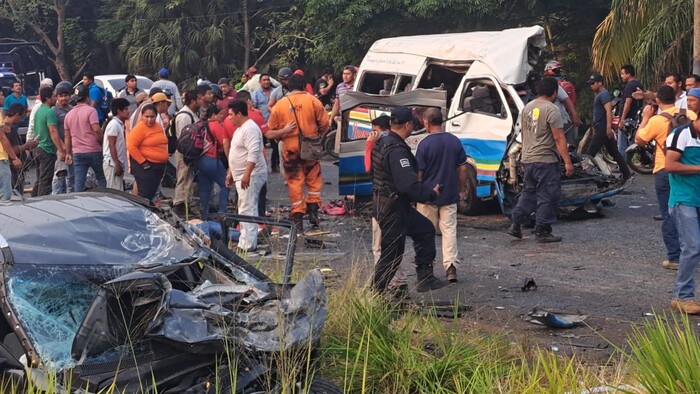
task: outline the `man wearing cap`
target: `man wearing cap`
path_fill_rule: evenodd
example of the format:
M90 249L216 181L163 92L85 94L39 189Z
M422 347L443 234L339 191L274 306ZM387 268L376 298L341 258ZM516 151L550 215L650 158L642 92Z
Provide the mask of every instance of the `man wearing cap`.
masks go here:
M604 145L609 154L614 158L622 174L624 180L630 179L631 174L630 169L621 153L618 149L615 138L615 133L612 127L612 97L604 85L604 79L602 75L598 73L593 73L587 81L591 88L595 94L593 109L593 124L594 132L592 140L589 145L587 154L594 157Z
M293 74L292 69L288 67L284 67L279 70L278 74L278 78L280 82L280 86L276 87L271 93L268 106L271 111L275 104L286 95L289 91L287 85L289 81Z
M129 130L137 125L141 122L141 110L147 105L151 104L155 105L156 102L161 103L159 110L157 105L156 107L159 115L168 111L172 102L161 90L160 88L152 88L150 91L150 97L142 102L136 110L131 116L129 120L129 126L127 130ZM157 116L155 120L165 128L165 125L162 116Z
M673 123L678 123L677 118L680 114L690 120L696 120L696 112L675 107L675 92L671 86L661 86L656 94L656 101L660 111L657 115L653 106L647 105L643 111L641 124L635 136L635 143L643 147L653 140L656 142L653 173L655 174L654 186L662 219L662 237L666 247L667 259L661 264L664 269L677 269L681 250L677 230L673 219L669 214L669 206L670 188L669 177L664 168L666 157L666 140L673 127ZM693 89L696 91L690 94L694 94L700 97L700 89Z
M137 110L138 106L136 98L140 93L144 93L146 92L138 87L138 81L135 75L127 75L125 78L125 87L118 93L118 98L123 98L129 101L129 115L133 114Z
M70 83L62 83L57 84L56 91L56 102L52 109L56 116L58 133L61 141L65 141L65 129L64 125L66 116L72 108L70 101L72 90ZM64 167L61 171L55 170L54 176L52 182L52 195L60 194L72 193L74 189L74 171L73 166L57 160L57 166Z
M322 105L318 99L304 91L304 78L298 75L292 75L288 85L290 92L272 109L265 135L269 140L282 139L284 143L282 152L284 169L292 208L290 218L301 232L303 228L303 216L308 213L309 221L312 226L319 226L318 210L320 209L322 184L320 161L316 160L302 160L300 152L300 137L317 138L326 134L329 130L328 118ZM304 186L308 190L304 198Z
M164 93L168 96L174 98L168 110L169 115L173 115L182 108L183 104L181 95L177 86L173 81L169 80L170 71L166 68L163 68L158 71L159 80L154 82L151 89L155 88L159 88Z
M343 82L338 85L336 89L334 103L332 111L330 117L331 121L340 114L340 105L341 95L348 91L352 91L354 89L354 85L356 73L356 69L353 65L349 65L344 67L342 75Z
M695 279L695 273L700 260L700 120L696 120L672 130L666 141L666 149L665 171L669 173L670 195L668 203L671 215L674 220L678 233L681 251L678 271L676 275L671 304L672 308L688 314L700 314L700 304L693 298L696 286Z
M531 222L531 214L536 213L535 237L537 242L542 243L560 242L563 238L552 235L552 224L556 222L561 186L560 160L564 161L566 176L573 176L574 170L568 151L565 136L563 132L563 123L558 108L553 104L557 97L559 85L553 77L545 77L537 84L538 98L528 103L522 111L522 147L521 162L524 168L523 189L511 216L512 223L507 233L516 238L522 238L521 225Z
M405 140L413 131L414 116L408 107L397 107L391 111L391 133L377 141L372 151L372 167L374 206L374 214L381 230L381 255L375 267L372 286L378 293L384 293L399 267L404 252L406 235L413 239L417 277L416 290L420 292L437 289L446 286L445 282L438 279L433 275L433 264L436 256L435 241L435 229L430 221L411 206L412 202L423 202L434 201L440 196L441 184L429 185L418 180L416 160Z
M29 111L29 120L27 132L26 137L27 140L32 140L36 138L35 130L34 129L35 125L34 120L34 114L41 105L41 101L37 95L33 107ZM53 87L53 81L49 78L45 78L47 79L42 80L40 84L40 88L45 87Z
M102 149L102 131L97 110L88 104L90 99L88 87L83 84L76 88L75 93L78 97L76 106L67 114L64 122L66 159L67 164L73 164L75 180L74 185L74 192L84 192L88 169L93 168L99 187L106 187L106 181L102 164L103 160Z
M37 167L36 196L50 195L52 190L52 181L54 173L55 164L57 159L61 161L68 160L65 147L59 136L57 128L57 120L55 114L51 109L54 103L54 92L52 87L45 87L40 89L39 94L42 104L37 111L35 118L35 127L38 143L37 148L33 151L34 155L34 161ZM84 94L87 98L87 89L79 85Z

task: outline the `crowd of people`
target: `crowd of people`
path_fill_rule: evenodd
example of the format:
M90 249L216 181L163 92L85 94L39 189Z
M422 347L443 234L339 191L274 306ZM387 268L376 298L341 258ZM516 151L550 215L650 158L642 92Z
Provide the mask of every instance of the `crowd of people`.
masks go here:
M266 184L268 171L284 173L292 207L290 216L299 231L303 230L306 216L311 226L318 226L322 183L319 158L301 157L302 139L315 140L329 132L330 126L329 112L333 107L337 89L331 69L327 69L314 87L307 83L303 71L283 67L277 75L280 84L273 86L270 75L251 69L237 85L222 77L217 84L202 80L195 89L180 93L176 84L169 79L170 71L164 68L158 71L159 80L152 85L148 93L139 87L136 75L126 75L124 88L114 96L96 83L93 73L85 72L81 82L74 89L68 81L54 85L50 79L43 80L35 103L30 105L18 80L12 86L12 94L5 98L0 92L2 110L0 141L0 199L9 200L14 193L21 195L25 193L25 173L31 164L37 168L31 196L40 196L84 191L92 179L95 186L125 191L125 175L128 171L134 177L133 193L158 204L162 199L162 180L169 162L176 167L176 183L171 207L180 217L207 220L215 184L219 187L217 211L228 212L230 190L236 190L238 214L254 216L265 215ZM190 135L201 134L203 145L200 154L194 158L176 149L183 134ZM243 225L239 248L252 253L256 250L257 226ZM18 126L28 125L26 143L21 143ZM256 77L259 85L247 91L245 82ZM194 180L196 180L198 204L194 204ZM268 164L266 148L273 150ZM353 81L346 78L344 89Z
M125 88L112 100L87 72L75 89L67 82L43 81L35 103L31 106L17 81L12 86L12 93L3 99L0 140L0 198L9 199L13 193L24 193L25 172L30 161L37 169L31 196L85 191L89 172L93 174L96 186L125 190L124 174L130 172L134 178L133 193L157 203L162 196L162 178L170 161L176 167L176 183L171 207L179 216L208 218L215 183L219 187L218 211L227 213L230 190L235 190L239 215L264 215L268 172L283 172L291 205L290 218L301 232L306 219L311 227L318 226L322 187L320 160L305 149L327 133L338 113L343 92L353 90L357 69L349 65L342 70L342 82L337 83L332 69L326 69L313 87L307 83L303 71L282 67L277 74L278 86L269 74L249 70L237 83L221 77L216 84L204 81L181 95L167 68L158 71L159 79L146 94L133 74L125 77ZM446 284L433 274L436 232L442 233L442 257L448 283L457 281L458 256L456 236L457 203L467 194L467 156L455 136L445 132L441 109L430 108L422 112L422 119L416 119L411 108L399 107L373 120L365 154L365 167L374 180L373 251L375 258L374 288L381 293L404 285L405 278L395 275L403 255L405 236L413 237L416 255L417 291L438 289ZM613 128L613 115L639 123L634 142L641 146L655 142L655 188L659 204L662 235L668 256L660 266L678 271L672 306L685 312L700 315L700 304L694 300L694 272L700 259L700 227L698 220L700 185L700 124L696 114L700 111L700 76L661 75L657 91L644 91L632 65L624 65L619 72L625 86L617 109L601 74L593 73L587 82L595 95L593 106L593 138L586 152L594 157L603 146L616 160L623 179L632 177L623 155L628 137ZM568 147L581 121L576 109L577 94L573 85L562 76L562 65L552 60L524 96L525 106L521 113L523 189L511 218L510 235L522 239L521 225L533 224L537 242L558 242L563 239L552 234L561 186L560 162L564 164L566 177L574 173ZM199 132L203 137L202 153L194 159L174 148L178 138ZM248 253L257 249L257 226L242 225L239 247ZM422 124L427 131L414 156L405 141L416 124ZM22 142L17 130L22 124L28 127L26 142ZM199 203L194 205L194 179L197 185Z

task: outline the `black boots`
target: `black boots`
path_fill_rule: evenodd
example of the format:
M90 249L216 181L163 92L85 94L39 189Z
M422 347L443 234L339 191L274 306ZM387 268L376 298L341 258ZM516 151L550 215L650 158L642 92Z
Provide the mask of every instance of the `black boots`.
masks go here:
M303 231L303 214L298 212L290 215L290 219L294 224L296 228L297 232L298 235L302 233Z
M551 225L536 225L535 228L535 237L537 242L542 243L553 243L562 241L562 237L552 235L552 229Z
M507 231L509 235L510 235L519 239L522 239L521 225L514 222L513 222Z
M320 225L319 216L319 204L313 203L311 204L307 204L306 207L307 212L308 216L308 219L312 227L317 227Z
M433 267L432 263L427 265L421 265L416 267L417 276L416 289L417 292L427 292L425 291L440 289L448 284L444 281L439 279L433 275Z

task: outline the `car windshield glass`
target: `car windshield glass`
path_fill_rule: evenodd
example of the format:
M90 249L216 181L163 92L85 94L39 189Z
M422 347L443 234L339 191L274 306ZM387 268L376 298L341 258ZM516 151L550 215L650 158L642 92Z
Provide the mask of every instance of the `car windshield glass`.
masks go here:
M145 90L149 90L154 82L147 78L137 77L138 87L141 89Z

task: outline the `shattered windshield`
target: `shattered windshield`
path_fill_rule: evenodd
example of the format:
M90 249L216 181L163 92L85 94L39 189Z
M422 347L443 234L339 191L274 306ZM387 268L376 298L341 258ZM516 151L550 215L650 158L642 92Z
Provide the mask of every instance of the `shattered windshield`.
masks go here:
M25 239L23 244L13 241L11 247L17 263L9 267L5 275L9 301L38 353L39 359L59 369L69 366L73 363L70 352L73 339L100 285L110 280L135 270L149 267L174 264L193 255L196 249L184 241L180 233L154 213L142 208L117 212L107 212L60 222L47 222L45 226L54 231L51 243L39 243L33 248L26 247L32 238ZM98 223L103 232L98 234L88 228ZM53 258L46 256L50 252Z

